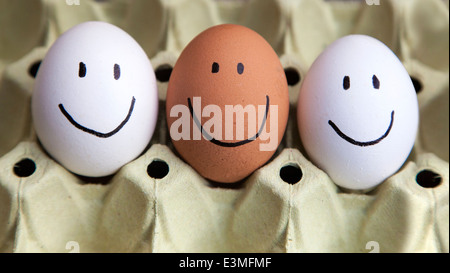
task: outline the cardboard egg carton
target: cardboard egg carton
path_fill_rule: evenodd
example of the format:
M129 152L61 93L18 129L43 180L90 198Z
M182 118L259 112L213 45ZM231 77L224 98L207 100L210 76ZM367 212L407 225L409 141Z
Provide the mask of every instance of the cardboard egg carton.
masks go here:
M0 252L308 252L449 252L449 62L449 16L448 1L434 0L380 0L380 5L369 5L364 1L270 0L237 1L233 0L114 0L108 1L68 0L14 1L0 0L0 40L5 42L0 43ZM48 49L60 34L77 24L89 20L100 20L115 24L127 31L139 42L149 56L157 76L160 104L158 124L149 149L112 176L101 178L85 178L71 173L52 159L39 144L32 125L30 101L36 72ZM289 82L290 114L286 133L275 155L267 164L239 183L226 185L205 180L178 156L171 143L165 119L165 96L170 72L182 50L192 38L208 27L223 23L233 23L247 26L259 32L278 53ZM420 124L415 146L405 165L394 175L371 192L350 192L337 187L327 174L310 162L299 137L296 119L296 101L302 80L314 60L326 46L338 38L351 33L367 34L381 40L397 54L414 80L420 108ZM14 20L19 15L23 20Z

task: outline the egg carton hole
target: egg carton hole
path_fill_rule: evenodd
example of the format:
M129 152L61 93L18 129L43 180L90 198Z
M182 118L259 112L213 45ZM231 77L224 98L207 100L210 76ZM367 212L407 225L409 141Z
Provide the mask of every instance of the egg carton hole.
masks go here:
M27 158L24 158L15 164L13 168L13 171L15 175L22 178L31 176L35 171L36 170L36 166L35 162L31 159Z
M421 187L428 188L434 188L438 187L441 183L442 182L442 178L440 174L438 174L431 170L426 169L421 171L416 175L416 181Z
M416 92L416 94L420 93L422 91L423 87L423 86L420 80L413 76L410 77L413 84L414 88Z
M39 68L41 64L42 60L39 60L30 65L29 69L28 70L29 75L34 78L36 78Z
M287 165L283 166L280 170L279 175L282 180L287 183L293 185L297 183L302 179L303 175L303 173L299 165L295 163L290 163Z
M164 161L159 159L155 159L148 165L147 170L147 174L152 178L157 179L161 179L165 177L166 177L169 172L169 168L168 164Z
M168 82L170 78L173 68L171 65L167 64L163 64L163 65L158 66L155 71L155 75L157 80L161 82Z
M301 78L300 74L299 73L295 68L289 67L287 68L285 68L284 71L286 76L287 82L289 86L294 86L300 82Z

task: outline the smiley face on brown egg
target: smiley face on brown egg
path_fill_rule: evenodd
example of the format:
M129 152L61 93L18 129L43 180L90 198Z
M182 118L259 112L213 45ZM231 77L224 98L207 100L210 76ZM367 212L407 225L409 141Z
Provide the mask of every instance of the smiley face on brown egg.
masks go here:
M179 57L172 72L167 90L166 107L168 125L173 144L183 159L204 177L214 181L227 183L240 181L266 163L275 152L283 136L287 122L289 109L288 88L284 70L277 55L269 44L255 31L239 25L226 24L212 27L201 33L188 44Z

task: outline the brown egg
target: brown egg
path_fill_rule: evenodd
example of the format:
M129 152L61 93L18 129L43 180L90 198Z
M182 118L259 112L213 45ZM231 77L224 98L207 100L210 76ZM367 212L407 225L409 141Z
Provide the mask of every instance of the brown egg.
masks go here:
M236 182L245 178L268 161L275 152L284 134L289 112L288 88L284 70L277 55L268 43L255 31L239 25L226 24L212 27L201 33L188 44L179 57L172 72L167 90L166 109L168 125L173 144L185 161L204 177L217 182Z

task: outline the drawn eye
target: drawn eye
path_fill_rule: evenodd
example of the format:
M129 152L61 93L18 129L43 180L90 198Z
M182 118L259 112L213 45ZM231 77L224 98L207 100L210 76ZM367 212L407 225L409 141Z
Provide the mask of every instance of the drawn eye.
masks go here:
M79 65L79 77L82 78L86 76L86 65L82 62L80 62Z
M237 68L237 70L238 74L242 74L244 71L244 65L242 63L238 63Z
M380 82L378 78L377 79L376 75L373 75L372 80L373 86L375 89L379 89L380 87Z
M212 64L212 73L218 73L219 71L219 64L215 62Z
M345 76L343 79L343 87L346 91L347 90L350 88L350 80L349 76Z
M120 67L118 64L115 64L114 67L114 76L115 80L118 80L119 79L121 74Z

